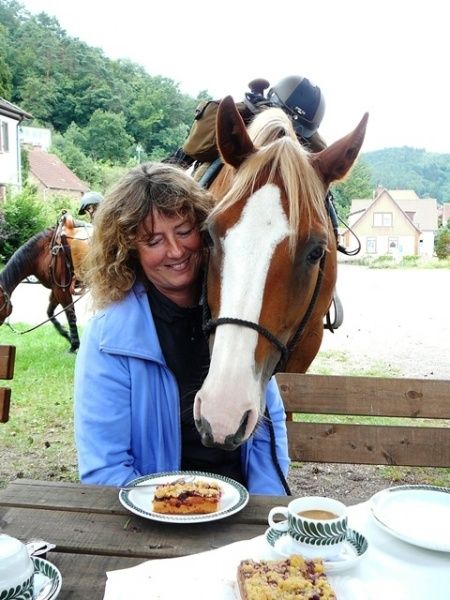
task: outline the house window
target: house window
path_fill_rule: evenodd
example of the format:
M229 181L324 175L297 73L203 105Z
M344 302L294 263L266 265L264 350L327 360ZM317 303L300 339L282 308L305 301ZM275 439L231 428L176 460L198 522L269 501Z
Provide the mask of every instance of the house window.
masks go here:
M0 152L9 152L9 140L8 123L4 121L0 121Z
M379 213L375 212L373 215L373 226L376 227L392 227L392 213Z
M366 243L366 253L371 254L375 254L376 252L376 238L367 238Z

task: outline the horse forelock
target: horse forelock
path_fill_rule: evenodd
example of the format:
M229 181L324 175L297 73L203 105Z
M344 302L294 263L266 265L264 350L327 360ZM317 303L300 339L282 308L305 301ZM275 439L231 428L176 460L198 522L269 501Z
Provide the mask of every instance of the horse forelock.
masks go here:
M231 181L229 188L210 214L209 221L213 223L219 215L243 198L249 196L265 183L274 183L283 189L287 201L289 226L291 231L289 245L292 254L295 250L300 224L305 231L310 231L315 219L325 227L327 222L323 185L309 160L309 154L298 141L289 118L280 109L272 108L261 112L249 126L248 131L256 149L235 172L233 178L225 177L223 181Z

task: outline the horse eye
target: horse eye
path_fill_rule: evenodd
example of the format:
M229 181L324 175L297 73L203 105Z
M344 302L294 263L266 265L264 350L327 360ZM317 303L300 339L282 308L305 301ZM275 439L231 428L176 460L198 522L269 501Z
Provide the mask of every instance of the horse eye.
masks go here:
M307 261L312 264L316 263L323 257L325 250L322 246L318 246L312 250L308 255L307 257Z

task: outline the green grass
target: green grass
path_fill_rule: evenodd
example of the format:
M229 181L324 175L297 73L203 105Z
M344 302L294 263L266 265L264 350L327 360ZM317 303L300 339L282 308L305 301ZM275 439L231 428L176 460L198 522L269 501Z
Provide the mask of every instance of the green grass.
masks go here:
M350 264L364 266L375 269L402 269L406 268L427 269L450 269L450 258L443 259L414 256L411 255L402 257L401 260L396 260L393 255L383 255L376 257L366 256L346 261L346 264Z
M75 355L68 352L69 344L55 330L52 325L45 325L27 334L18 335L4 325L0 329L0 343L16 345L16 358L14 380L2 383L12 388L10 415L9 422L0 425L0 488L15 478L76 481L78 477L76 463L76 455L73 437L73 376ZM318 354L309 372L339 375L391 377L398 375L397 371L390 366L381 362L364 363L364 368L356 368L354 362L343 352L323 352ZM420 477L423 482L450 487L450 469L422 469ZM375 422L371 418L318 415L307 415L307 419L319 422ZM384 467L379 471L386 476L387 481L400 481L411 469L396 467ZM383 419L379 418L376 422L391 424L403 420ZM17 324L14 328L22 332L29 327L25 324Z
M2 459L0 465L0 485L15 477L49 479L68 479L72 480L77 478L73 437L73 375L75 355L68 352L69 343L58 334L52 325L45 325L34 331L23 335L14 334L6 325L0 328L0 343L16 345L16 357L14 379L10 382L2 382L12 389L11 398L10 417L8 422L0 425L0 446L2 450ZM28 325L16 324L15 329L24 331Z

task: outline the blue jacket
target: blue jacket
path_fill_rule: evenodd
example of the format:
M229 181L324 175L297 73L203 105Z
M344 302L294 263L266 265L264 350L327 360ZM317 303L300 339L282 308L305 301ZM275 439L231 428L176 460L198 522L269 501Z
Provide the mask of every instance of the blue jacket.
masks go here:
M75 433L81 482L120 486L139 476L166 471L179 470L181 463L181 435L178 388L174 376L167 366L161 350L146 293L141 284L137 284L123 300L109 306L92 317L86 326L76 360L75 377ZM285 492L272 462L268 424L263 420L252 437L242 447L242 465L249 492L255 494L283 495ZM284 408L275 381L271 380L267 386L266 399L275 432L278 461L286 476L289 465Z

